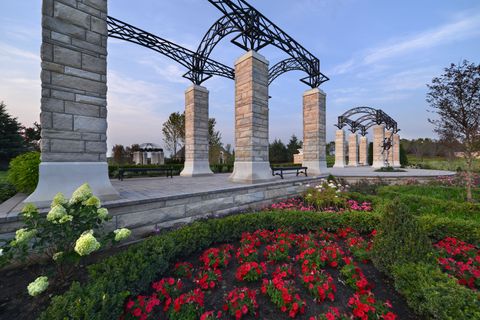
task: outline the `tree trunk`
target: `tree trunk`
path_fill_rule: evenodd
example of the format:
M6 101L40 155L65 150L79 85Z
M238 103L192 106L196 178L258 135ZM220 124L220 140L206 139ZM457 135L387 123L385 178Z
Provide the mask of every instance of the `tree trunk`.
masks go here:
M467 158L467 164L466 181L467 201L469 202L473 202L472 191L472 170L473 158L472 160L473 155L470 153L468 153Z

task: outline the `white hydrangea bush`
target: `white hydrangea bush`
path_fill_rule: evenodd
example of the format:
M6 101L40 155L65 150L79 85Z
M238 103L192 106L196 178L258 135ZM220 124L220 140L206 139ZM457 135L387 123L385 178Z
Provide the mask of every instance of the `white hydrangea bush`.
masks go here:
M0 268L14 260L34 259L39 254L48 256L56 268L56 277L51 281L66 281L82 258L89 255L105 246L115 244L128 238L131 234L130 230L124 228L109 232L104 232L104 224L111 219L106 208L102 208L100 199L94 195L89 185L85 184L74 191L69 200L62 193L58 193L53 199L49 212L45 215L40 214L37 208L30 204L26 205L22 211L21 215L24 223L24 227L16 231L14 239L6 241L4 245L0 247ZM28 286L28 292L32 297L40 294L47 289L49 282L48 278L43 276L38 278Z

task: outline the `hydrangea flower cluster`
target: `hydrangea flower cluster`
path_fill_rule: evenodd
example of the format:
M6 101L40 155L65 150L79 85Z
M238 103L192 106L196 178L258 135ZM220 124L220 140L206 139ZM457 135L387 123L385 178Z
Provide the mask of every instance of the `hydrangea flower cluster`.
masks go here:
M36 280L29 284L27 288L29 295L33 296L37 296L43 292L48 288L49 284L48 277L44 276L39 276Z

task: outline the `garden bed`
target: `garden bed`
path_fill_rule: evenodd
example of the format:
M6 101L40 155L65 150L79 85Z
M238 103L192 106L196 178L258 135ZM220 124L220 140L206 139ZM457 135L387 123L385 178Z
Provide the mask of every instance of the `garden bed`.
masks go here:
M216 244L202 252L179 261L160 278L152 283L149 291L127 299L122 319L142 319L147 315L153 319L256 319L319 319L328 312L347 314L355 319L418 319L392 285L368 260L371 243L370 236L362 237L352 229L348 228L332 233L321 230L314 233L302 234L279 230L275 231L259 230L252 233L244 233L240 241L232 244ZM196 297L189 303L182 298L190 295ZM246 298L241 299L242 292ZM139 301L144 301L143 307Z

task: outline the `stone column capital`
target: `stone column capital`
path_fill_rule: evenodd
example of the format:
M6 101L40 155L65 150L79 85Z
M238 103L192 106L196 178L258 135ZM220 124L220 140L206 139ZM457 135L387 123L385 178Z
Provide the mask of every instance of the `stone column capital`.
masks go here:
M267 65L269 65L269 62L264 56L253 50L250 50L242 56L235 61L235 65L237 65L251 58L252 58L261 62Z
M192 84L185 90L185 94L189 93L189 92L194 90L196 91L200 91L208 94L209 92L209 90L205 87L200 85Z

